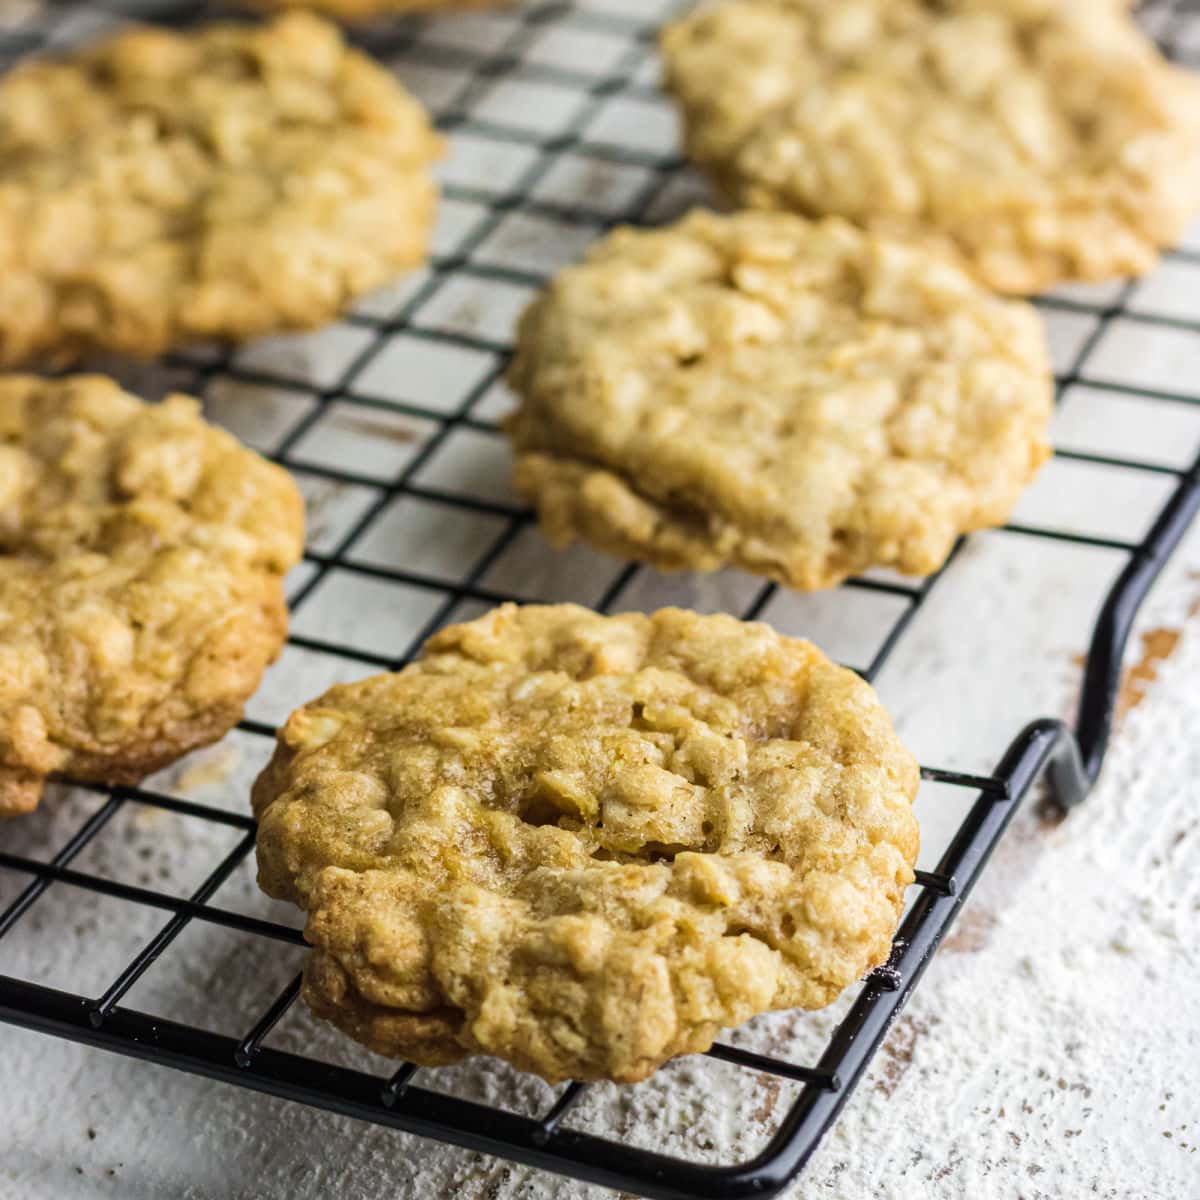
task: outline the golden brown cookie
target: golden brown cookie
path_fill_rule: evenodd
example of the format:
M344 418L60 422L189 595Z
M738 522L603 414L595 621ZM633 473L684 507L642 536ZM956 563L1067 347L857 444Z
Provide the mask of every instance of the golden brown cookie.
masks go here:
M997 290L1025 295L1064 280L1095 280L1147 271L1200 207L1200 83L1165 62L1118 4L1068 0L728 0L701 8L666 29L662 41L668 87L683 109L686 151L739 204L846 218L931 239L957 252L982 281Z
M788 214L749 212L730 217L698 212L660 231L617 230L551 283L522 318L510 381L522 404L510 421L518 490L536 505L546 537L559 546L577 538L665 569L740 567L803 589L823 588L875 564L923 575L939 568L960 533L1001 523L1045 457L1052 385L1041 321L1031 306L994 297L946 258L833 218L814 223Z
M353 22L393 14L439 11L445 13L505 5L513 0L248 0L252 7L264 10L302 8L322 13L335 20Z
M677 610L607 617L573 606L503 606L472 622L443 629L406 670L336 688L292 714L254 791L260 884L267 893L305 907L312 950L303 991L314 1011L378 1052L436 1066L474 1054L496 1055L546 1078L641 1080L669 1057L705 1050L719 1030L773 1008L820 1008L887 956L919 844L912 804L919 772L870 686L804 641L782 637L765 625Z
M184 34L154 28L126 32L66 59L31 61L0 82L0 366L41 359L65 361L92 347L149 357L190 338L237 338L322 325L358 297L422 260L436 197L428 166L441 149L422 109L386 71L346 45L336 28L309 14L292 13L260 26L223 24Z
M48 775L131 784L236 724L266 665L276 657L287 629L282 577L301 552L304 506L290 477L200 418L196 401L179 395L149 406L99 375L48 381L29 376L0 376L0 816L33 809Z

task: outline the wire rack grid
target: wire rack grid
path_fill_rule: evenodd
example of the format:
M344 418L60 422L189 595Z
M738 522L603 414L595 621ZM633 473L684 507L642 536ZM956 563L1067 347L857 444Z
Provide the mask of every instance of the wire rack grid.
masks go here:
M432 109L451 142L434 262L315 336L272 338L239 350L201 346L132 376L147 391L177 386L204 396L209 414L294 472L310 504L310 546L289 583L294 632L237 734L266 752L277 720L324 684L401 666L436 628L508 599L577 600L604 611L678 598L661 576L582 549L551 555L507 487L506 450L496 424L508 401L501 381L513 318L535 288L606 228L623 221L658 222L704 195L677 157L672 119L655 89L654 28L675 4L620 0L536 4L467 19L395 21L362 37ZM1047 770L1064 805L1080 802L1098 773L1109 735L1124 645L1139 604L1200 505L1200 397L1178 386L1200 363L1200 324L1190 315L1200 290L1200 237L1145 284L1065 290L1041 302L1055 342L1062 405L1055 468L1147 482L1139 527L1133 533L1016 516L1006 536L1101 552L1115 568L1091 636L1074 731L1055 718L1030 722L988 772L925 765L922 779L954 793L956 809L937 859L920 872L890 962L867 978L813 1062L728 1042L712 1047L710 1058L797 1085L766 1146L744 1163L716 1165L622 1143L572 1125L589 1088L570 1083L541 1112L521 1113L426 1087L410 1063L383 1075L272 1047L271 1034L294 1008L301 980L293 973L241 1028L217 1031L123 1003L189 931L225 928L252 937L268 975L277 946L304 946L296 926L220 903L221 891L252 855L254 831L242 794L201 802L168 785L84 789L95 802L64 837L0 848L0 876L20 883L0 915L0 972L7 970L4 949L51 891L70 892L80 905L100 896L161 915L161 923L98 991L0 973L0 1020L662 1200L776 1194L801 1168L853 1088L957 912L1021 799ZM90 847L128 813L165 812L227 830L231 843L185 894L86 868ZM852 665L876 682L962 550L940 574L917 584L880 572L844 584L835 601L861 636ZM0 62L72 42L113 24L113 9L32 4L0 14ZM705 593L707 606L805 628L829 619L774 585L729 571ZM1157 4L1145 16L1168 53L1200 52L1200 20L1182 4ZM184 23L202 14L176 6L150 15ZM864 622L859 603L882 606Z

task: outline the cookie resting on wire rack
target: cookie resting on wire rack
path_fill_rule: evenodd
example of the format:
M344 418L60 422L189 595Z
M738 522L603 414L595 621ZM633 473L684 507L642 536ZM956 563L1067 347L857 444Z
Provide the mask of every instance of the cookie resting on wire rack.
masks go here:
M922 576L941 566L959 534L1002 523L1046 456L1053 388L1043 325L1032 306L994 297L949 260L922 248L832 219L813 222L788 214L747 212L728 217L697 211L671 227L653 231L619 230L590 249L583 263L564 270L531 305L521 322L509 380L522 403L507 425L516 453L516 488L537 507L542 530L558 546L576 539L668 569L712 570L732 565L801 589L825 588L874 565Z
M931 240L952 249L982 282L997 290L1026 295L1068 280L1096 280L1147 272L1200 208L1200 82L1166 62L1118 3L1068 0L729 0L700 8L666 29L662 39L667 87L683 110L685 150L737 204L833 215Z
M765 625L677 610L604 617L578 606L506 606L435 634L407 669L338 687L292 714L254 791L260 886L308 910L304 995L314 1011L375 1051L433 1066L476 1054L497 1056L547 1079L641 1080L672 1056L705 1050L719 1030L771 1009L822 1007L887 956L919 845L912 805L919 773L871 687L803 641L780 636Z
M28 811L37 804L48 776L110 783L131 783L225 733L240 717L246 700L281 647L288 625L281 578L301 554L304 505L290 477L200 418L197 401L174 395L158 405L147 405L101 376L79 376L49 381L23 375L0 378L0 816Z
M40 59L19 66L0 83L0 365L70 361L91 348L147 357L196 338L238 339L324 324L356 299L424 259L436 199L429 167L442 148L422 109L383 68L347 46L337 28L309 14L293 13L261 25L218 24L188 33L136 28L64 58Z
M298 8L319 12L335 20L350 22L403 13L443 13L449 15L455 12L495 7L510 4L513 0L248 0L249 7L264 10L274 10Z

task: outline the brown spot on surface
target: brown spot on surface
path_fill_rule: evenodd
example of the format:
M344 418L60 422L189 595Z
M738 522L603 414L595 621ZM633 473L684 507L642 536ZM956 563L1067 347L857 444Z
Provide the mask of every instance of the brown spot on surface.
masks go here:
M759 1085L762 1095L762 1100L750 1115L752 1119L765 1124L772 1116L782 1088L782 1080L772 1076L760 1076Z
M319 490L315 489L313 494L307 498L308 513L310 517L320 512L328 503L346 490L347 485L339 481L331 481L321 480Z
M935 1017L926 1022L907 1014L898 1019L881 1049L879 1060L882 1069L875 1085L877 1090L889 1098L894 1094L901 1080L913 1063L916 1045L921 1038L929 1033L932 1027L938 1023Z
M1043 784L1035 810L1038 828L1043 831L1051 831L1058 827L1066 819L1067 811L1059 805L1048 785Z
M417 438L417 433L411 428L382 420L364 416L342 414L337 417L334 424L343 429L373 437L377 437L403 444L413 443Z
M1144 700L1151 686L1157 680L1159 666L1175 652L1181 639L1181 630L1163 627L1146 630L1141 636L1142 650L1137 662L1125 672L1117 703L1117 719L1121 720Z
M329 531L328 523L324 516L324 509L348 489L348 485L339 481L320 480L305 497L307 534L307 541L311 544L326 536Z
M1181 629L1160 626L1147 630L1140 635L1141 651L1135 663L1124 671L1116 703L1115 724L1119 725L1127 715L1143 701L1158 678L1159 667L1175 653L1182 639ZM1037 805L1036 812L1040 829L1051 830L1061 824L1066 814L1046 791ZM1200 594L1190 604L1186 613L1189 619L1200 615ZM1071 662L1081 668L1086 668L1088 659L1086 654L1071 654ZM1189 578L1200 581L1200 572L1189 572Z
M960 1160L956 1158L952 1158L932 1172L931 1178L935 1181L940 1181L948 1177L955 1172Z
M980 952L987 944L989 937L997 922L995 917L990 913L977 907L971 907L956 922L951 933L943 940L942 949L947 952L968 954Z

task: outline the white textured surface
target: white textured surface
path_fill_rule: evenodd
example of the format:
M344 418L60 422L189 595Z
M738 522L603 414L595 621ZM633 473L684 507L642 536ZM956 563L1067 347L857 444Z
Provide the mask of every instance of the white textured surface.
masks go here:
M1117 738L1103 784L1083 809L1058 826L1023 812L864 1082L792 1195L852 1200L880 1197L1181 1200L1200 1195L1200 892L1192 862L1200 837L1200 637L1195 622ZM526 289L472 270L470 262L544 270L577 252L579 228L518 212L492 220L485 202L525 180L538 198L566 209L614 214L644 200L647 219L665 219L704 194L685 172L654 189L653 155L672 149L671 120L648 92L613 98L582 123L580 141L559 157L475 130L456 137L445 178L465 189L445 205L438 250L469 262L431 288L411 325L475 337L473 348L398 334L353 366L371 337L348 321L308 337L266 339L236 358L263 376L253 385L218 367L205 392L209 415L272 451L316 408L311 392L352 369L348 388L291 447L291 460L310 503L310 547L328 554L481 383L470 414L491 423L507 405L502 384L485 385ZM570 1200L602 1193L502 1163L0 1025L0 1200L203 1198ZM914 621L878 682L905 738L926 764L985 772L1028 718L1070 713L1098 600L1124 559L1117 553L999 531L974 537ZM1195 393L1200 333L1125 318L1101 330L1055 420L1059 446L1179 467L1200 447L1200 405L1114 393L1106 384L1129 382ZM705 1059L683 1059L638 1088L593 1088L567 1124L697 1160L738 1162L764 1145L797 1089ZM123 1000L125 1005L240 1036L295 971L301 952L195 922ZM55 885L0 945L0 971L97 996L161 924L163 915ZM473 61L513 35L516 17L505 13L431 22L397 69L440 112L466 99L473 116L537 134L561 132L579 95L546 78L501 79L475 93L461 89ZM237 832L131 803L72 864L79 869L178 894L188 893L237 842ZM506 529L507 518L427 499L392 498L348 549L347 563L402 564L430 579L451 581ZM1023 524L1140 537L1171 483L1167 476L1056 460L1021 504ZM296 612L297 632L398 654L431 615L431 592L338 568L328 573ZM858 591L805 596L778 591L762 615L785 632L812 636L845 662L866 665L898 613L896 598ZM597 601L620 565L581 548L555 555L525 528L490 562L481 583L532 597ZM417 483L470 499L509 500L507 447L492 430L457 427L418 470ZM155 780L162 790L243 813L249 783L269 752L267 740L240 732ZM252 703L250 716L270 723L332 682L369 673L365 663L291 645ZM641 570L628 581L615 607L649 609L668 602L741 611L761 584L734 571L706 580ZM541 29L518 49L532 71L554 61L591 76L619 61L612 28L567 23ZM420 1083L534 1113L547 1109L551 1089L486 1062L418 1076ZM35 816L0 827L3 848L45 859L100 802L96 795L57 793ZM727 1040L809 1062L818 1053L844 1003L824 1015L783 1014L753 1022ZM1057 364L1069 370L1120 288L1065 288L1072 307L1047 310ZM1157 591L1143 628L1181 631L1200 594L1200 531ZM294 1008L268 1043L385 1074L390 1068ZM1186 319L1200 312L1200 269L1181 258L1137 286L1136 310ZM919 797L924 867L934 866L968 795L927 784ZM297 925L299 915L260 896L245 863L212 902ZM432 278L424 271L362 302L357 312L381 319L397 314ZM670 0L591 0L587 7L613 21L643 20ZM186 369L122 369L148 391L193 384ZM338 464L363 478L351 485L304 473L304 464ZM36 0L0 10L0 28L36 21ZM62 22L64 41L88 33L100 20L75 10ZM616 164L593 150L617 141L649 155ZM0 910L27 880L0 870ZM635 78L651 84L654 63L646 47ZM464 600L454 618L479 611Z

